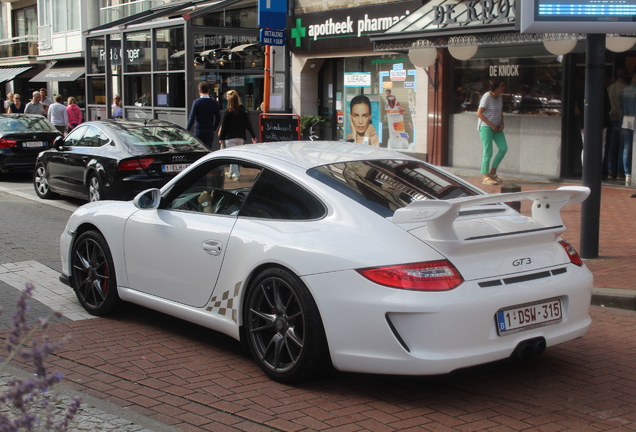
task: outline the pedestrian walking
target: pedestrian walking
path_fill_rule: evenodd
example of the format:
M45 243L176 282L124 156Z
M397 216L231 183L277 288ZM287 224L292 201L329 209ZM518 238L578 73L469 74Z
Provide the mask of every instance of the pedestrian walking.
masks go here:
M21 96L18 94L14 94L13 97L13 103L10 104L7 113L24 113L25 111L25 106L26 105L21 102Z
M45 115L45 109L44 105L41 101L41 93L38 91L34 91L32 95L32 100L28 103L26 105L24 113L30 114Z
M486 92L481 98L477 112L478 122L478 128L483 147L481 170L483 177L482 183L489 185L497 185L503 181L497 174L497 169L504 157L508 149L506 139L504 134L503 99L502 95L505 89L505 82L501 79L496 79L491 82L490 91ZM493 152L493 140L497 146L498 151L491 163Z
M82 123L83 118L81 110L77 105L75 97L69 97L67 100L67 104L66 108L68 121L68 128L69 132Z
M228 102L227 110L225 111L219 132L219 138L226 148L230 148L239 145L243 145L246 139L246 131L250 132L252 139L252 143L256 143L256 135L254 131L250 120L249 113L243 106L237 91L230 89L225 96ZM234 180L238 180L240 176L239 165L230 165L229 177Z
M56 128L60 133L65 134L68 130L68 117L66 107L62 103L63 97L58 94L54 96L55 102L49 106L47 116L49 120Z
M631 183L631 169L634 125L636 116L636 74L633 75L631 84L622 91L621 96L621 100L623 111L623 121L622 125L623 139L623 147L622 160L625 176L625 183L628 187Z
M190 113L186 127L190 131L194 125L194 135L202 141L205 146L209 151L218 150L213 148L213 144L214 134L220 122L221 118L219 106L217 101L209 96L210 88L208 82L200 82L198 88L200 98L194 101Z
M621 92L629 85L627 81L627 70L623 67L619 67L616 72L616 81L607 87L607 91L610 104L610 109L609 113L610 123L608 145L607 162L608 174L607 178L611 180L618 179L624 179L624 167L622 163L622 153L623 145L621 140L623 111L621 100Z

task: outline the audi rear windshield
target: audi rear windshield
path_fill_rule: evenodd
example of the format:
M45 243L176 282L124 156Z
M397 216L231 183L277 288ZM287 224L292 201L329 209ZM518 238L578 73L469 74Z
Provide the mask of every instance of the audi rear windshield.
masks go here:
M432 199L443 200L478 195L479 191L467 183L460 182L444 173L422 162L406 160L365 160L319 166L308 171L308 175L324 183L384 217L391 217L397 209L402 208L415 201Z

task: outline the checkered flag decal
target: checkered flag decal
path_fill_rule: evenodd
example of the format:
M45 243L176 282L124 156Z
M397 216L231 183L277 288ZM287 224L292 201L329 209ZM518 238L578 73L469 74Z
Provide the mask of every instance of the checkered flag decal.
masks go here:
M238 282L235 287L232 295L230 290L223 292L220 296L213 296L206 310L215 313L225 316L231 316L231 318L234 322L238 322L238 310L234 305L238 306L239 302L234 300L238 297L240 290L241 282Z

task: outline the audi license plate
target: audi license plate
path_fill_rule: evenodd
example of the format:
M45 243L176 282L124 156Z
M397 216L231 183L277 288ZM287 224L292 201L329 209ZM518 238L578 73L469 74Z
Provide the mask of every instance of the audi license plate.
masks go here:
M184 170L191 165L189 164L170 164L166 165L162 165L162 172L167 173L171 173L180 172Z
M46 142L38 141L33 141L29 142L23 142L23 147L42 147L47 145L47 143Z
M522 305L511 308L498 311L496 315L497 327L499 335L510 334L558 323L562 321L562 307L560 299L553 299L537 303Z

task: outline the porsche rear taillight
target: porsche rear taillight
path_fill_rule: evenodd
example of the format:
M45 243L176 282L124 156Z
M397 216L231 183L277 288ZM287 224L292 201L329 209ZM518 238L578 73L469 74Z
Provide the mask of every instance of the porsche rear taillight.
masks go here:
M447 260L433 261L395 266L370 268L357 270L361 275L375 283L388 287L408 290L431 291L445 291L454 289L461 284L464 280L458 270Z
M16 146L17 145L17 141L13 140L3 139L5 138L0 138L0 148L12 148Z
M143 170L147 168L154 160L154 158L143 158L139 159L133 159L121 161L118 166L118 171L128 171Z
M560 238L559 243L565 250L571 262L572 263L578 266L582 266L583 264L582 260L577 252L566 240Z

